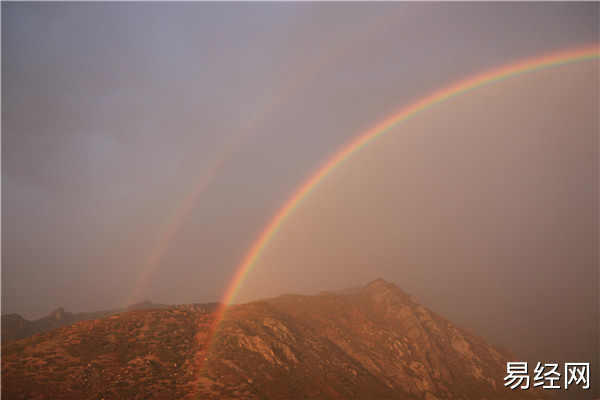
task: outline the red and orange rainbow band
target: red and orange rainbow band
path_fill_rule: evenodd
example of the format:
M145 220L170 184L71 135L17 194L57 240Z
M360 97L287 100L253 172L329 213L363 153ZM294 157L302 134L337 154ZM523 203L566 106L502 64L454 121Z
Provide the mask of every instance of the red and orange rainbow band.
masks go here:
M406 120L447 101L477 89L488 86L494 83L532 72L578 62L594 60L599 59L599 44L541 56L500 67L448 86L405 107L372 127L345 146L325 163L304 182L282 206L264 228L238 267L223 296L222 303L229 304L233 302L246 277L274 236L287 219L310 193L317 187L337 168L353 155L369 144Z

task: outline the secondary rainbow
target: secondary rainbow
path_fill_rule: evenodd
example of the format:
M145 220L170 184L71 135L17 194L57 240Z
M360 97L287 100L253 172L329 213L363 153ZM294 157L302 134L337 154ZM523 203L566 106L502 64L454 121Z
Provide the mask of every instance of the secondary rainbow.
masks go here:
M306 83L333 66L336 61L355 51L357 46L368 41L369 37L383 34L387 28L399 24L401 20L409 17L416 8L403 5L400 10L377 19L358 30L332 50L300 68L290 81L275 91L261 107L257 108L253 114L214 156L199 175L200 177L165 221L164 226L144 263L139 268L133 289L122 304L129 305L137 301L141 301L144 294L147 290L174 240L185 224L190 213L197 205L207 188L223 167L236 152L241 143L249 136L260 128L284 104L296 93L303 89Z
M456 83L421 99L402 109L375 125L348 144L327 161L302 184L275 214L262 231L239 265L223 296L222 301L225 305L233 302L246 277L274 236L287 219L310 193L347 159L373 141L408 119L446 101L479 88L485 87L500 81L528 73L578 62L597 60L599 56L599 44L545 55L503 66ZM224 318L224 312L221 312L218 319Z

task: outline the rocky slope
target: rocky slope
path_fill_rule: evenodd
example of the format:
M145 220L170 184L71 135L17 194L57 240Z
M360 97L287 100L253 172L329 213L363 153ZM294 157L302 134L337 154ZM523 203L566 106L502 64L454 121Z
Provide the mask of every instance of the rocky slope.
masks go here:
M181 307L129 312L93 321L87 321L24 339L6 342L2 347L2 396L7 399L112 398L166 399L193 398L363 398L392 399L400 398L431 399L531 398L544 394L538 391L511 391L502 384L510 354L428 310L393 284L377 280L352 294L323 293L316 296L285 295L277 298L229 307L221 324L213 336L217 313Z

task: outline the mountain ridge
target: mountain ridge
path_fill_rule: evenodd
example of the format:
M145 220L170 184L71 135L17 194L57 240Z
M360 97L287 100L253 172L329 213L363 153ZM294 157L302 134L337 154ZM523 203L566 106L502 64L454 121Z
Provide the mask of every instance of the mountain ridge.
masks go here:
M209 398L378 398L385 399L408 398L430 400L438 399L529 398L544 396L539 390L512 391L504 386L506 362L512 360L510 353L469 332L427 309L395 285L376 279L354 294L323 293L313 296L291 294L227 307L224 312L197 312L194 308L185 306L127 312L92 321L84 321L31 337L7 342L2 344L2 392L8 399L85 398Z
M172 305L160 303L153 303L149 300L145 300L122 308L88 312L72 313L67 311L61 306L53 310L44 317L34 320L28 320L17 314L10 314L2 315L1 324L2 325L1 336L2 341L18 339L32 336L39 333L44 332L83 321L107 317L129 311L173 307L195 308L197 311L204 310L204 312L214 311L218 307L220 303L193 303L182 305Z

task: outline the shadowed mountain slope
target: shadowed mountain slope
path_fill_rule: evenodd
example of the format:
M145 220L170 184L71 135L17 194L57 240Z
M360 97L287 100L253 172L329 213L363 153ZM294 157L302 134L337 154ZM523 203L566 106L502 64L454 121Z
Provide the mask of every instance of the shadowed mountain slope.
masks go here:
M2 349L2 394L5 399L112 398L283 398L288 399L305 398L434 399L531 398L544 394L540 391L512 391L504 386L503 380L510 354L428 310L394 285L377 279L354 294L323 293L316 296L285 295L276 298L229 307L215 335L211 335L218 315L185 306L130 312L94 321L87 321L27 338L4 343Z

